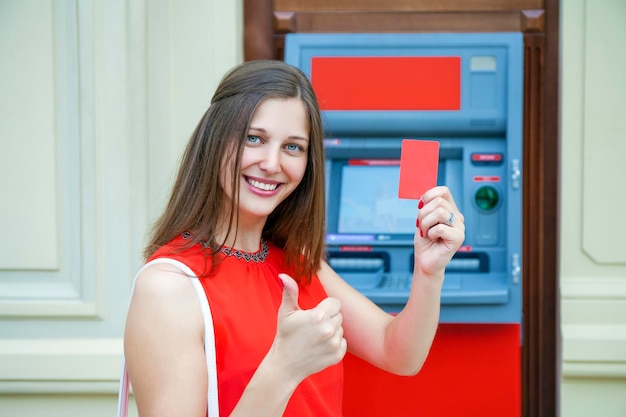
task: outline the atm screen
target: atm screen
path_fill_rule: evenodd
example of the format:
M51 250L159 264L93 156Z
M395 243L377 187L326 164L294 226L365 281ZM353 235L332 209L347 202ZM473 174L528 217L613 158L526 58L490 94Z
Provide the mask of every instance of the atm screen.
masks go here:
M399 165L351 165L347 164L342 166L340 201L337 232L345 234L413 234L415 230L415 220L417 216L417 201L398 198Z

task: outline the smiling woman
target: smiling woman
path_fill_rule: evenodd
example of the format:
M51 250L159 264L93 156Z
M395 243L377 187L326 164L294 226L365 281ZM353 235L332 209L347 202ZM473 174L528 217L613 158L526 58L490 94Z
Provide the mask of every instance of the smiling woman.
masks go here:
M464 239L464 220L446 186L427 190L415 212L422 230L415 237L414 289L403 312L390 316L349 285L324 262L325 206L323 135L320 112L311 84L300 70L280 61L252 61L239 65L226 74L188 143L168 205L154 226L152 237L145 251L146 263L136 278L125 330L125 356L140 416L172 415L203 416L218 407L220 416L261 416L338 417L342 415L343 359L347 349L385 371L403 375L416 374L424 362L437 328L441 287L445 267ZM215 364L207 360L211 333L206 332L196 290L209 303L214 329ZM207 403L208 388L218 391L217 400ZM217 373L217 382L208 386Z
M191 231L193 235L190 244L206 241L211 249L213 266L219 264L219 247L242 245L241 249L256 250L260 246L258 237L251 238L247 228L237 228L239 221L253 221L240 218L244 211L233 208L240 206L238 200L256 190L258 195L267 185L256 188L249 181L255 181L262 184L278 184L281 205L268 210L263 223L256 223L256 229L252 234L261 232L266 239L273 241L284 249L287 262L300 273L308 277L318 269L323 251L323 225L325 216L323 196L324 192L323 130L317 101L309 81L300 70L278 61L254 61L236 67L224 77L212 100L211 105L200 121L189 143L169 202L162 216L155 225L152 238L144 254L148 258L157 249L184 231ZM309 239L290 231L306 229L313 238ZM309 262L302 263L301 254L310 254ZM267 204L266 200L258 199L253 204Z

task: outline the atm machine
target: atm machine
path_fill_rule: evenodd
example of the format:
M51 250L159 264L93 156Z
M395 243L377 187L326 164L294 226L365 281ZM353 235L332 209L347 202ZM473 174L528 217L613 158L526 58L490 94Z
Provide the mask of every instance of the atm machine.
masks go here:
M440 324L431 352L421 372L416 377L398 377L380 371L351 355L345 358L344 416L448 416L513 417L521 415L522 284L521 280L523 41L520 33L485 33L481 34L290 34L286 36L285 61L300 68L310 78L319 100L325 126L325 137L328 262L345 280L391 314L401 310L408 297L412 275L415 222L417 201L398 199L399 165L402 139L436 140L440 143L438 183L449 186L466 221L466 240L447 268L442 294Z

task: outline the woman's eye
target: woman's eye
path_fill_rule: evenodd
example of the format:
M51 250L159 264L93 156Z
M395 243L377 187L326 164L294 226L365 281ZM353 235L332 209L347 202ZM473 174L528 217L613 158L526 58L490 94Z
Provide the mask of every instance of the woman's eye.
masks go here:
M295 144L288 144L287 146L286 144L286 149L291 152L301 152L304 150L302 146Z
M258 136L252 135L248 135L247 138L247 142L249 143L256 144L261 142L261 138Z

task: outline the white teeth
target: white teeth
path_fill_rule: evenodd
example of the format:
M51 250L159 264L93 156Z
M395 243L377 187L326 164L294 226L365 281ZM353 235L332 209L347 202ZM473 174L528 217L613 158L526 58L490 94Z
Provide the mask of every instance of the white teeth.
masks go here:
M254 180L248 179L248 183L254 187L257 188L267 191L271 191L277 188L278 184L267 184L259 182Z

